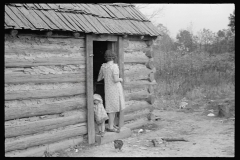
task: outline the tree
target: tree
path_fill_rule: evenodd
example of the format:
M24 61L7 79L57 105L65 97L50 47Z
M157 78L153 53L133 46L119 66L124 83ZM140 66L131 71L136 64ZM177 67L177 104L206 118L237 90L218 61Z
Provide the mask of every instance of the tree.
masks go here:
M152 21L152 23L156 24L154 20L154 19L159 17L162 13L164 9L164 6L159 6L158 8L151 10L151 12L147 14L144 12L144 10L151 7L150 4L134 4L137 9L140 10L141 10L141 11L146 17L147 18L151 21Z
M229 21L230 21L228 25L231 29L232 32L235 33L235 11L234 9L233 14L230 14Z
M158 23L157 28L161 33L162 35L158 37L158 39L156 41L159 46L161 50L161 51L166 52L168 52L174 49L174 43L172 39L169 35L169 31L164 25L160 24L159 25Z
M177 34L176 38L180 48L188 52L189 52L193 51L194 47L193 46L193 36L189 31L185 30L179 30L181 31Z

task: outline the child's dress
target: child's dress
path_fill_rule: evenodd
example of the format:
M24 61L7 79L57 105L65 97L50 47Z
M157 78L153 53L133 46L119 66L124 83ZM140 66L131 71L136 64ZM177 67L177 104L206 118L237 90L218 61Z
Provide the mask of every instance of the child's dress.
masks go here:
M105 109L104 108L102 101L101 96L97 94L94 94L94 99L96 99L100 101L101 102L96 105L94 103L94 114L95 120L98 125L102 123L106 120L109 119Z
M109 63L103 63L100 69L99 74L99 78L100 80L104 78L105 98L105 103L106 111L107 113L118 112L121 110L123 110L125 107L125 103L123 90L122 85L120 82L115 83L114 80L114 74L120 75L119 74L119 68L117 64L111 63L107 62Z

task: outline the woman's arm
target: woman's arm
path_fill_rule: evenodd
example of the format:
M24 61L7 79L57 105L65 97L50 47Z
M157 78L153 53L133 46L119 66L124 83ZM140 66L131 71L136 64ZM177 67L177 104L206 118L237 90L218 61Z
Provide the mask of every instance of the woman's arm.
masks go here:
M124 81L123 80L122 78L119 78L119 68L117 64L115 64L113 70L113 78L115 83L120 82Z
M115 83L120 82L124 81L123 80L122 78L119 78L119 74L114 74L114 81Z
M104 78L103 75L102 67L101 66L99 73L97 81L100 81Z

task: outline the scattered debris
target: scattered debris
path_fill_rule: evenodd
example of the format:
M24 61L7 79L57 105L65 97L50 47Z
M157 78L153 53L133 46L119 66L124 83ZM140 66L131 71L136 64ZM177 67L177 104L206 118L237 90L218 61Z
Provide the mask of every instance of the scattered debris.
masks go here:
M140 129L138 132L138 134L142 133L143 131L143 129Z
M161 138L162 140L167 142L178 141L184 141L188 142L188 140L186 140L183 138Z
M209 113L207 116L215 116L213 113Z

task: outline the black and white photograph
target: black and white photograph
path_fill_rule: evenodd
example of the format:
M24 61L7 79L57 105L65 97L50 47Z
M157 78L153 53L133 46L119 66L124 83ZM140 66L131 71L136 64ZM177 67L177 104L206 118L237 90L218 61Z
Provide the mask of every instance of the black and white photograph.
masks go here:
M4 3L4 117L5 157L235 157L235 3L124 3L120 2L112 3L61 3L54 3L49 1L49 3Z

